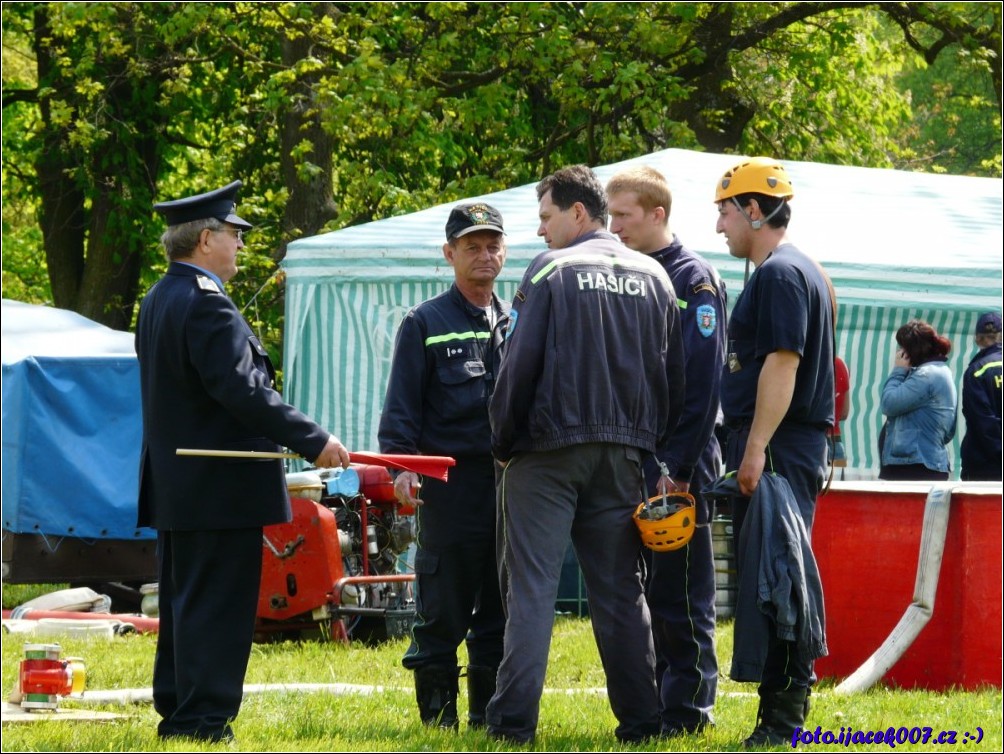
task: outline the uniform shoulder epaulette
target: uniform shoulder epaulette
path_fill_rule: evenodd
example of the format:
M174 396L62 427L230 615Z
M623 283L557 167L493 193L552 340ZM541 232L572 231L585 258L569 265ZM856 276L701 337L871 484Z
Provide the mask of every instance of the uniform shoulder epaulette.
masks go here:
M196 275L196 282L200 290L208 292L221 293L220 289L216 282L210 277L203 275Z

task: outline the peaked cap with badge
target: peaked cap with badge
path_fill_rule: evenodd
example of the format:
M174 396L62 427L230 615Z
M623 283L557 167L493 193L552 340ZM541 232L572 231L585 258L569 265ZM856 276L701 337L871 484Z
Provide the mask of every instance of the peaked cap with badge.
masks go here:
M239 179L221 188L200 194L171 201L160 202L154 205L154 209L163 215L168 225L171 226L212 217L245 230L253 228L251 224L236 215L236 196L243 183Z
M499 211L493 207L483 202L460 204L453 208L449 216L446 226L446 236L448 240L461 237L473 232L484 230L504 233L503 220Z

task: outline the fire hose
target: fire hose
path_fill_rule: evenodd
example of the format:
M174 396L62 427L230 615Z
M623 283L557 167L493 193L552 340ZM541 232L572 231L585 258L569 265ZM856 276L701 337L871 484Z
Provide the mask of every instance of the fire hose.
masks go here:
M45 619L68 620L101 621L130 625L139 633L156 633L159 628L159 619L128 614L84 612L55 610L21 609L3 610L3 619L7 619L36 621Z
M834 689L835 693L848 694L866 690L883 677L903 655L933 616L934 608L948 525L952 490L952 484L933 486L926 499L921 536L921 540L913 598L897 625L878 649L857 669Z

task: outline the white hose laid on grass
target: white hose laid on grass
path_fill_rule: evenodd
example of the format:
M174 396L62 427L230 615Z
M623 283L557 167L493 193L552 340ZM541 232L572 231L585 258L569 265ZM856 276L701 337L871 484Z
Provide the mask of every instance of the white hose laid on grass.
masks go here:
M944 551L948 524L952 485L937 485L930 490L926 500L921 536L921 542L913 600L896 626L879 648L854 672L834 688L835 693L848 694L866 690L882 678L907 650L933 615L936 594Z
M412 691L411 687L378 686L340 683L303 683L289 684L276 683L272 684L245 684L243 690L244 695L277 692L315 693L322 692L340 696L353 694L360 695L369 695L390 691ZM153 701L152 688L135 688L131 689L85 691L82 695L70 695L67 699L80 704L92 704L96 705L119 704L123 705L149 703ZM598 687L582 689L545 689L545 693L549 692L569 694L583 693L598 694L605 694L607 689ZM750 696L750 694L737 694L741 696Z
M347 695L351 694L370 695L394 689L391 687L338 683L299 683L291 684L275 683L273 684L245 684L243 690L244 696L269 692L324 692L336 695ZM66 700L84 704L120 704L124 705L153 702L153 693L151 688L136 688L132 689L106 690L87 690L81 695L68 696Z

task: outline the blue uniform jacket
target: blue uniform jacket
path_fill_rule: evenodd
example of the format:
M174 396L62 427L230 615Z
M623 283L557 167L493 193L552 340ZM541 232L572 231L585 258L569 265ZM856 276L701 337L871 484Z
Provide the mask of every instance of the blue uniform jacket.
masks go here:
M966 422L966 433L961 446L962 468L964 475L969 471L985 476L990 472L996 480L1001 478L1002 460L1002 347L999 343L980 350L967 367L963 378L962 409Z
M461 456L490 456L490 431L487 406L496 375L504 328L509 307L493 295L496 326L492 326L484 310L469 303L454 284L449 290L418 305L408 312L397 332L394 355L378 432L381 452L392 453Z
M675 237L671 245L651 255L667 272L673 285L680 311L680 326L686 359L686 395L680 420L670 440L668 450L657 455L678 481L690 481L701 454L711 438L719 413L719 391L725 355L727 312L727 295L724 283L712 265L685 246Z
M735 639L730 677L735 681L758 682L762 680L771 630L776 630L777 639L793 643L802 660L810 661L827 654L823 592L817 564L811 548L810 537L790 486L783 476L765 472L753 493L739 539L737 555L741 580L737 592L734 635ZM738 484L734 475L720 479L706 493L713 497L738 497Z
M144 426L141 459L138 525L165 530L200 530L256 527L290 520L290 514L284 469L281 461L177 456L177 448L188 448L275 452L285 446L313 461L323 450L330 434L286 402L274 388L274 370L264 348L233 303L210 277L191 265L174 262L143 299L137 323L136 348L139 363Z
M490 402L493 455L505 462L516 452L553 450L578 444L601 442L629 445L651 452L665 448L681 414L686 387L683 347L678 308L670 280L657 261L624 247L610 232L600 230L583 235L567 248L543 252L531 262L515 295L497 386Z

